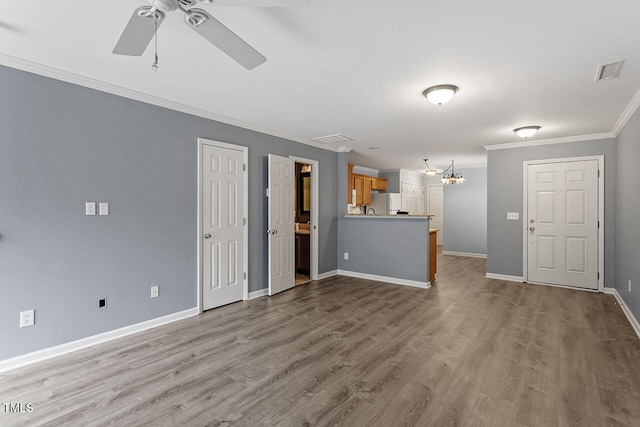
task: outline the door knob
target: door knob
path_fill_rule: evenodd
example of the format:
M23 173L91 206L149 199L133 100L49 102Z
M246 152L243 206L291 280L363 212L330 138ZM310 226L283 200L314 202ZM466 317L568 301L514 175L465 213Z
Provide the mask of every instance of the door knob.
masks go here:
M210 239L212 237L211 234L207 233L205 235L204 233L204 238L206 239Z
M532 232L535 231L535 227L530 227L529 230L530 231Z

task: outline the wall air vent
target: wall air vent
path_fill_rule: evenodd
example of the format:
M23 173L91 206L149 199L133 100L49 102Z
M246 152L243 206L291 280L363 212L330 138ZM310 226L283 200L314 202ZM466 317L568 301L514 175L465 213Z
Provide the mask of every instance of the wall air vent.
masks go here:
M612 63L602 64L598 66L596 75L595 80L596 81L606 80L616 78L618 77L624 60Z
M335 135L331 135L313 138L311 139L314 141L332 144L337 143L352 141L354 140L350 137L342 134L333 134Z

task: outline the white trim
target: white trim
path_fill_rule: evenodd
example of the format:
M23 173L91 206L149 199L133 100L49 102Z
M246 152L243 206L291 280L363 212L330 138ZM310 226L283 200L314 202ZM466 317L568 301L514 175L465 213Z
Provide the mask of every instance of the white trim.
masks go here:
M431 287L431 283L429 281L425 282L416 281L398 278L383 276L369 274L338 269L337 274L350 277L360 278L375 281L390 283L427 289Z
M448 251L444 251L443 249L442 255L447 255L464 257L483 258L487 258L487 254L471 253L460 252Z
M264 288L259 290L251 292L248 295L248 300L254 299L257 298L268 295L268 288Z
M339 270L332 270L327 272L321 273L318 276L318 280L320 280L335 276L339 274L338 271Z
M203 285L202 264L202 204L202 188L201 184L202 178L202 151L204 145L208 145L243 152L243 158L244 168L243 175L244 183L243 218L246 218L243 227L244 262L243 269L247 276L243 280L243 300L249 299L248 288L249 277L248 260L248 248L249 244L248 235L249 211L248 194L248 172L249 168L248 157L248 147L202 138L197 138L197 219L197 232L196 236L197 254L197 279L196 283L197 305L201 313L203 311L202 302Z
M580 291L595 293L602 292L598 290L567 285L554 284L548 283L538 282L528 281L530 282L525 281L524 283L537 286L544 286L560 288L573 290Z
M311 201L310 224L310 280L318 280L319 249L318 251L319 231L318 227L319 219L319 161L290 155L289 158L294 160L294 162L311 165Z
M626 304L624 300L615 288L605 288L605 293L613 294L620 305L623 311L639 338L640 338L640 324L632 312Z
M616 134L612 132L603 132L603 133L562 137L549 139L533 140L526 140L519 142L506 143L502 144L485 145L484 147L487 151L507 149L546 145L595 140L615 138Z
M333 152L345 151L339 148L298 137L290 134L218 114L205 110L119 86L44 65L0 53L0 64L12 68L51 78L104 92L153 105L235 126L273 136L289 140Z
M515 276L499 274L491 273L487 272L485 277L489 279L493 279L509 281L524 283L524 280L522 276Z
M59 356L130 335L170 323L185 319L199 314L199 307L189 309L124 327L84 338L74 341L0 361L0 372L4 372Z
M599 173L598 182L598 220L600 224L598 231L598 267L599 277L597 281L597 291L602 293L604 288L605 266L604 262L605 256L605 219L604 212L605 190L605 168L604 155L599 155L595 156L587 156L564 158L533 160L529 160L523 161L523 190L522 194L523 200L523 229L522 227L523 238L522 242L523 248L523 279L527 282L528 274L528 238L527 234L528 192L528 166L533 165L555 163L561 163L597 160Z
M617 136L621 130L622 130L629 120L635 113L640 106L640 89L634 96L614 126L612 130L613 135Z
M341 146L343 147L340 147L335 151L340 152L344 152L348 153L352 151L354 149L351 147Z

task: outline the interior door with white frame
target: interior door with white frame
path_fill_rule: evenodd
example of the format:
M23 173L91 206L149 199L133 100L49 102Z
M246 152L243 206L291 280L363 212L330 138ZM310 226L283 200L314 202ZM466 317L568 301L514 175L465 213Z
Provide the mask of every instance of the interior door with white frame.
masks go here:
M316 160L309 159L293 156L289 156L294 162L311 165L311 195L310 200L311 204L310 215L310 270L309 275L311 280L318 280L318 246L319 200L319 162Z
M200 214L199 223L200 245L200 290L202 311L211 309L247 298L246 262L247 258L247 177L246 166L247 148L218 142L199 139L199 196Z
M295 176L294 159L268 154L268 231L269 296L294 287L295 283L295 262L294 258L295 244L294 238L295 234L294 225L294 182Z
M527 252L527 281L562 285L597 290L598 286L599 255L598 234L599 210L598 170L599 162L595 160L557 162L527 165L527 207L526 216Z

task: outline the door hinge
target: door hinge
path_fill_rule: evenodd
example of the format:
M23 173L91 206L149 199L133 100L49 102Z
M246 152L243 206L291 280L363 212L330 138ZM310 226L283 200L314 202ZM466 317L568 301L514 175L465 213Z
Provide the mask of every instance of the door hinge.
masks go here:
M246 171L246 164L243 163L242 168L243 171Z
M270 194L269 189L270 188L266 188L266 197L268 198Z
M600 221L598 221L597 224L597 228L600 229Z
M597 279L599 280L600 279L600 275L598 271L597 273Z
M598 177L600 177L600 170L598 170Z
M247 224L247 219L245 218L243 218L243 226L246 226Z
M244 278L246 281L247 277L247 272L244 272Z

